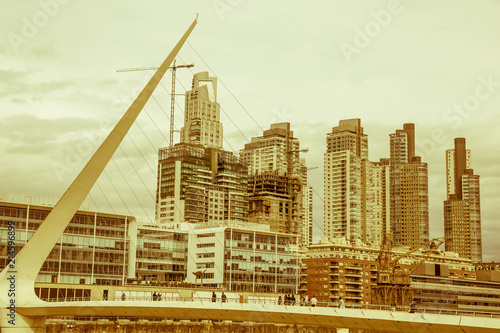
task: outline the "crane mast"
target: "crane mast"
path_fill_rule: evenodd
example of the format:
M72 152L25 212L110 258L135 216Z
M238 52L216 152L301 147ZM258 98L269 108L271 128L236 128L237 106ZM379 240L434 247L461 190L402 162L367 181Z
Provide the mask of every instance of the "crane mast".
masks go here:
M372 304L406 306L413 300L413 291L410 286L411 282L410 274L422 263L441 245L445 242L445 238L436 238L397 256L392 251L392 238L389 233L384 236L377 260L378 267L377 280L377 286L372 287ZM413 253L428 246L430 247L426 250L422 251L422 257L414 262L408 267L404 268L399 264L399 260L407 257Z
M174 129L175 97L176 95L175 93L176 71L179 68L190 68L194 66L194 64L176 65L176 61L174 58L173 66L168 68L173 71L172 72L171 96L171 104L170 123L170 127L169 146L172 147L174 141L173 137ZM142 67L132 68L118 69L117 72L139 71L148 70L157 70L159 66L150 66L148 67Z

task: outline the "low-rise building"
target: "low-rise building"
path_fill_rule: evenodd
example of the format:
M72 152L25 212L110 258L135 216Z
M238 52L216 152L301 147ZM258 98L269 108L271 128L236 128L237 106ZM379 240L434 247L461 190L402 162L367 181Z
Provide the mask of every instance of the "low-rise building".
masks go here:
M307 279L301 282L300 293L306 293L310 297L315 296L321 302L330 302L337 303L341 297L352 306L372 304L373 287L377 285L378 261L379 249L359 244L355 245L348 242L343 238L334 239L333 243L324 237L320 243L309 246L302 260L302 272L301 277ZM475 281L475 272L474 267L470 259L460 258L457 254L437 251L430 256L417 252L408 254L405 248L394 249L394 256L401 256L398 263L402 270L415 271L410 277L425 275L465 281ZM413 281L410 287L414 287Z
M220 288L228 291L270 293L297 293L299 278L299 270L298 235L278 233L269 231L269 226L255 223L242 223L210 222L212 223L197 224L197 229L192 229L189 234L188 251L187 281L193 284L198 284L205 287Z
M188 232L180 230L173 230L155 225L139 226L137 232L136 263L136 280L149 282L153 281L157 284L173 284L170 282L183 282L186 277L188 252L187 254L188 238Z
M136 223L134 217L122 215L110 214L78 210L44 263L35 282L49 283L95 284L100 285L122 285L126 278L135 276L134 252L127 251L135 243L136 231ZM0 201L0 268L4 268L10 260L7 255L7 245L9 221L15 228L15 244L16 255L33 235L52 209L50 205L43 206L16 202Z

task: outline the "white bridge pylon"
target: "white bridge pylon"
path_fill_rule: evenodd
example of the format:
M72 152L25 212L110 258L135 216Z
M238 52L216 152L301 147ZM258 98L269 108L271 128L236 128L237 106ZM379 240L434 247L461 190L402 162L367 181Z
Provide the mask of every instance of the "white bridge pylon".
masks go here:
M43 331L45 318L37 316L33 317L23 315L22 307L43 307L47 305L34 294L34 286L35 280L43 264L79 207L87 196L130 128L175 58L179 51L197 23L196 18L129 108L61 198L35 233L18 254L13 265L8 265L0 274L0 329L1 333L12 332L36 332Z

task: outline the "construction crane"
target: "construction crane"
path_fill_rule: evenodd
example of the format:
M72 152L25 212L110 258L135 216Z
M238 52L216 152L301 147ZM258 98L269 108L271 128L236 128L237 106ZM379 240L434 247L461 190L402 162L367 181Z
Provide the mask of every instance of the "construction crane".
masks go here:
M170 127L170 139L169 146L172 147L173 145L174 121L175 97L176 70L179 68L190 68L194 66L194 64L176 65L176 60L174 59L172 67L169 67L170 70L172 70L172 75L171 98L171 104ZM139 71L148 70L157 70L159 66L150 66L148 67L129 68L123 69L118 69L117 72Z
M441 246L445 242L445 238L436 238L429 241L402 254L395 256L392 250L392 238L390 234L385 234L377 260L378 265L377 286L372 286L372 304L385 305L391 305L404 306L410 304L413 298L413 291L410 286L411 284L411 273ZM422 257L405 267L401 266L399 262L402 259L423 248L429 248L421 252Z

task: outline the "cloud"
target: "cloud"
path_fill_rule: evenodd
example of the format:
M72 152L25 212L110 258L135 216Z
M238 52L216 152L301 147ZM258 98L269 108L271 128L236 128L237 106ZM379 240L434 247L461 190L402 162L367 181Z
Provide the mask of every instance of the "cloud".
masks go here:
M24 98L23 98L15 97L17 98L13 98L10 100L12 103L21 104L26 104L27 102L28 101Z
M69 80L39 81L35 78L35 71L20 71L0 69L0 77L2 78L2 82L0 82L0 97L22 96L35 98L36 97L45 99L51 94L55 92L78 86L77 81Z
M33 44L33 46L27 52L35 58L50 59L56 58L57 54L54 46L52 42L47 40L41 40L40 42Z

